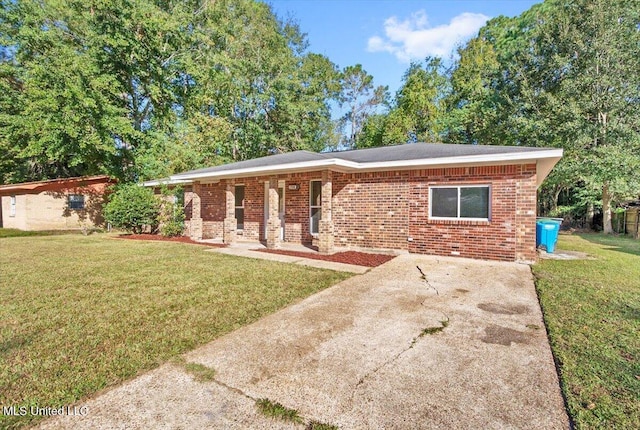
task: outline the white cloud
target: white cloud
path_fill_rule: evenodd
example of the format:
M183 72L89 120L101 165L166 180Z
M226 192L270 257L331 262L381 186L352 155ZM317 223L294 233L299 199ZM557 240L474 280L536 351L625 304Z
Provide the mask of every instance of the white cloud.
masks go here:
M427 14L423 9L414 13L407 19L400 21L395 15L384 21L385 37L374 36L369 38L367 48L368 52L388 52L394 55L402 62L409 62L413 60L421 60L428 56L436 56L447 58L459 44L476 35L479 29L485 24L489 17L476 13L463 13L451 19L448 24L430 27Z

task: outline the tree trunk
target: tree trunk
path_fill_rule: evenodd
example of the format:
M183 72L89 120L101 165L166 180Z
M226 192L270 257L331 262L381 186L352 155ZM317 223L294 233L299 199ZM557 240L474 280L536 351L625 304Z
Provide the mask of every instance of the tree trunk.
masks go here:
M594 207L593 203L589 203L588 208L587 206L586 221L587 227L591 229L594 229Z
M611 195L609 191L608 184L605 183L603 186L602 195L602 200L603 222L603 230L605 234L613 234L612 222L611 215Z

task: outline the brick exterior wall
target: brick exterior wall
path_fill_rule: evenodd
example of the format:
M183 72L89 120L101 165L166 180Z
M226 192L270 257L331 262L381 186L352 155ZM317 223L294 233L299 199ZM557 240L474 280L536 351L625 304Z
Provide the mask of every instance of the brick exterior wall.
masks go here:
M29 193L21 192L9 195L0 196L0 209L2 213L2 227L7 228L15 228L23 230L77 230L85 228L104 227L104 219L101 212L106 202L106 191L107 183L93 184L55 189L46 191ZM68 204L68 198L70 194L84 195L84 209L69 209ZM15 215L11 216L11 195L16 195Z
M332 172L332 214L335 250L352 247L400 250L415 253L511 261L535 259L536 165L516 165L451 168L347 174ZM436 185L469 185L485 184L490 186L490 221L429 220L429 187ZM322 171L277 175L279 181L285 180L285 242L310 243L314 239L309 230L309 181L322 178ZM264 212L265 184L269 176L235 179L235 184L245 185L245 227L238 239L265 240ZM226 181L222 179L218 184L201 184L203 238L222 238L225 210L225 197ZM187 221L190 217L191 190L187 188L185 194ZM290 190L288 185L298 184L299 190Z
M379 248L401 250L406 250L409 224L409 172L402 172L393 171L351 174L333 173L333 215L335 242L335 247L346 247L353 246L367 248Z
M409 230L413 241L409 242L408 251L415 253L438 255L459 255L465 257L498 260L535 260L535 239L536 165L509 165L477 167L421 170L411 172L411 179ZM471 185L473 184L488 184L491 188L490 221L430 220L428 216L429 194L429 186L438 185Z

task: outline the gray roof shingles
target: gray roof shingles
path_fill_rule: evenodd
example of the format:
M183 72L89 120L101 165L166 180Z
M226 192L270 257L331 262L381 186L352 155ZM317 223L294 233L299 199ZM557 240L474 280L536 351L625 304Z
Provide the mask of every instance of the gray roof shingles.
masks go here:
M179 173L175 177L194 174L223 172L227 171L280 165L329 159L341 159L361 163L373 163L377 162L411 160L443 158L464 156L502 154L525 152L532 152L548 150L552 148L542 148L507 146L447 144L425 143L413 143L392 146L323 153L316 153L303 150L269 156L222 165Z

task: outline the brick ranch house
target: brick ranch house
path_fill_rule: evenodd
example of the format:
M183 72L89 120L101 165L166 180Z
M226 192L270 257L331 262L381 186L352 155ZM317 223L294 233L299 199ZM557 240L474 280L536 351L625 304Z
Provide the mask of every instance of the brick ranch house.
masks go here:
M384 249L416 253L512 261L530 261L536 258L535 233L537 188L562 156L561 149L416 143L395 146L327 153L297 151L176 174L165 180L145 182L145 186L155 187L163 183L185 185L186 234L194 239L217 238L226 243L242 240L265 241L268 248L278 248L283 241L317 245L320 253L330 253L343 249Z
M58 179L16 184L0 185L0 227L27 230L70 230L97 227L103 225L102 208L106 201L105 190L114 181L107 176L92 176Z

